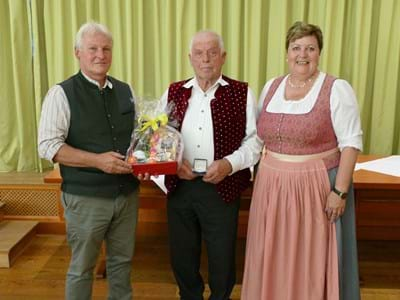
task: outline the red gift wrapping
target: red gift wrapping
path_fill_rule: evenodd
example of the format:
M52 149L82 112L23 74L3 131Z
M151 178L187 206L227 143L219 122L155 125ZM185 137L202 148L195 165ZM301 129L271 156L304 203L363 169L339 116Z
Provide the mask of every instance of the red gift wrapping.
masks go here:
M177 167L178 165L176 161L171 161L167 162L163 162L143 163L136 163L132 164L132 171L134 175L138 176L138 174L143 174L148 173L151 175L163 175L176 174L177 172Z

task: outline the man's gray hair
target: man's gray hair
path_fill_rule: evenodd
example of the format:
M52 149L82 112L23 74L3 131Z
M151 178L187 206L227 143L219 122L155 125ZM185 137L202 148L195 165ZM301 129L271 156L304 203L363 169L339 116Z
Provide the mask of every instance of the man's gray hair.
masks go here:
M82 41L84 37L86 34L101 33L105 35L111 42L112 45L113 43L113 38L111 33L108 28L104 25L93 21L89 21L81 26L76 35L75 42L75 49L80 49L82 45Z
M219 47L221 51L221 53L225 51L224 47L224 43L221 35L211 30L202 30L197 32L193 35L193 36L190 41L189 48L189 53L191 53L194 41L197 37L201 35L210 34L214 36L218 42Z

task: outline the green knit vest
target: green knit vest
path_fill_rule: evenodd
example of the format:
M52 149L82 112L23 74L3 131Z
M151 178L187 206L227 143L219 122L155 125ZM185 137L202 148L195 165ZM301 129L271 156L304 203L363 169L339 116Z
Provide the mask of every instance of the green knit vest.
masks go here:
M108 80L114 85L112 89L106 87L101 91L97 86L89 82L80 72L60 84L67 97L71 113L69 130L66 143L75 148L95 153L114 151L125 155L130 143L134 119L134 106L131 91L128 85L116 79L109 76ZM112 198L122 194L129 194L138 187L139 181L133 176L129 174L125 175L108 174L98 169L93 168L71 167L60 164L60 169L63 180L62 191L72 194Z

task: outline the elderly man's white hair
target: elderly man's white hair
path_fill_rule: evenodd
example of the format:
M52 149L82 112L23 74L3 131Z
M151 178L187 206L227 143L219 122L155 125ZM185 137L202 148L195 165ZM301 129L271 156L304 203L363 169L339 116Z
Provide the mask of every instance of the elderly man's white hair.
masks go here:
M189 52L191 53L194 41L195 41L195 39L202 35L210 34L211 35L215 36L215 37L218 42L220 50L221 48L221 53L225 51L224 47L224 43L222 37L217 33L213 31L209 30L201 30L194 34L192 38L191 39L189 46Z
M113 38L111 33L108 28L104 25L93 21L89 21L81 26L76 35L75 42L75 49L80 49L82 45L82 41L84 37L86 34L101 33L105 35L106 37L110 39L112 45L113 43Z

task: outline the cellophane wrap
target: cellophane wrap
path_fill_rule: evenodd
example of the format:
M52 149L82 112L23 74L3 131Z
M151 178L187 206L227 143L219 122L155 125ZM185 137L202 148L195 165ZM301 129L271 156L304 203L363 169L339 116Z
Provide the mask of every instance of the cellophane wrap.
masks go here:
M181 133L174 127L178 127L176 121L169 118L170 113L173 109L173 104L168 105L164 110L160 110L160 106L157 99L145 98L136 98L134 102L135 104L135 124L130 146L127 151L126 160L133 165L138 164L151 164L163 162L176 162L180 166L182 159L183 145Z

